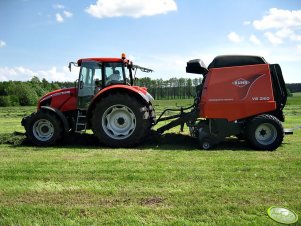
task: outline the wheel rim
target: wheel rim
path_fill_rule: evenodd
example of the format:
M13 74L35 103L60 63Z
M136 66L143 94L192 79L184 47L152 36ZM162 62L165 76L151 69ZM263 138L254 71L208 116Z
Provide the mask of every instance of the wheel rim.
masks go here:
M33 134L36 139L40 141L47 141L51 139L53 137L54 133L54 127L52 123L48 120L44 119L40 119L36 121L33 126Z
M126 106L122 105L118 104L120 105L115 105L108 108L104 113L102 119L102 129L103 127L105 133L110 137L114 139L119 140L125 139L132 135L136 127L136 117L132 110Z
M202 145L203 149L208 150L210 147L210 143L206 141L205 142L204 141Z
M255 138L257 141L259 143L263 145L269 145L273 143L276 139L277 135L277 131L274 125L273 125L269 123L261 123L257 128L255 132Z

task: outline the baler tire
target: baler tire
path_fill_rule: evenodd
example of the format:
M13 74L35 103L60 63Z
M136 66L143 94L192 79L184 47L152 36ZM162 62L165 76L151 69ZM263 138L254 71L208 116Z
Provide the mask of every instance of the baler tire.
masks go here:
M139 100L135 97L129 94L123 93L114 93L102 98L98 103L97 103L93 112L92 119L92 128L93 132L100 141L111 147L119 148L122 147L131 147L135 146L141 142L150 131L150 122L149 118L144 115L147 114L147 108L143 102Z
M266 114L264 114L255 117L248 122L246 129L246 138L249 143L256 149L263 150L267 150L272 151L278 148L282 143L284 136L284 130L282 125L279 119L278 119L274 116Z
M199 143L200 145L203 150L208 150L212 149L212 148L214 145L212 138L208 137L205 137L199 141Z
M37 146L49 146L55 144L61 137L63 133L61 121L53 114L46 112L39 111L31 115L27 124L25 127L26 131L26 135L27 137L31 142L32 143Z

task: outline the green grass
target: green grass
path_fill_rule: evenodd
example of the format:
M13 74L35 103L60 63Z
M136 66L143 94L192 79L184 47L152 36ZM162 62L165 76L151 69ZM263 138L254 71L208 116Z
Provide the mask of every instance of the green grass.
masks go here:
M285 137L283 145L274 152L251 151L245 143L231 139L219 145L214 151L200 151L195 140L187 136L187 128L183 134L178 133L179 128L175 128L173 132L159 138L157 137L150 139L143 145L132 149L112 149L92 144L88 146L77 143L44 148L22 145L0 144L0 225L141 225L145 224L156 225L279 225L268 218L266 211L271 206L287 206L301 216L301 131L295 131L294 135ZM13 139L12 131L24 132L20 122L22 116L34 111L34 107L24 108L0 108L0 136ZM285 128L301 125L301 94L291 97L285 110L286 118ZM159 112L168 107L191 105L191 100L174 100L172 101L157 101L155 108ZM86 139L91 139L88 134Z

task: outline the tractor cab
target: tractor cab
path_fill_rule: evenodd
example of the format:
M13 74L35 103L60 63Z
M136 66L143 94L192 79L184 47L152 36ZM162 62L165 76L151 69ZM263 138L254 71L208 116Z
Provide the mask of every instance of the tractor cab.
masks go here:
M86 58L78 60L77 63L71 62L69 64L69 69L71 70L71 64L80 67L79 77L78 82L76 86L78 94L77 104L79 109L87 109L91 101L96 94L103 89L109 86L116 85L120 85L133 86L135 78L134 77L133 71L140 69L145 72L152 72L152 70L135 65L132 64L132 62L126 59L125 54L122 54L122 58Z
M104 88L109 86L118 84L122 84L126 85L128 80L132 80L127 75L129 70L125 66L124 62L120 59L105 59L100 58L98 59L82 59L78 61L78 66L80 66L80 70L79 77L77 85L78 95L78 109L87 109L92 99L98 92Z

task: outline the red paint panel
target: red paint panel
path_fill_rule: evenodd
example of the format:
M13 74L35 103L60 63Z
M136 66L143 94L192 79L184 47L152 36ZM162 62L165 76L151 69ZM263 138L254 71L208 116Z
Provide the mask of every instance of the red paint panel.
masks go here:
M40 99L38 105L38 110L40 107L40 103L43 101L51 98L51 107L54 108L61 110L62 112L65 111L76 110L77 106L77 89L75 88L68 88L66 89L62 89L56 90L52 92L48 93Z
M276 104L273 97L273 93L270 72L268 64L262 64L260 65L255 65L220 68L214 68L209 70L204 86L200 105L201 111L200 116L204 118L225 118L231 121L245 118L262 113L272 111L276 109Z
M77 97L75 96L70 96L68 100L66 100L65 104L64 102L60 109L60 111L64 112L67 111L72 111L77 109Z

